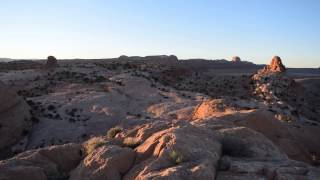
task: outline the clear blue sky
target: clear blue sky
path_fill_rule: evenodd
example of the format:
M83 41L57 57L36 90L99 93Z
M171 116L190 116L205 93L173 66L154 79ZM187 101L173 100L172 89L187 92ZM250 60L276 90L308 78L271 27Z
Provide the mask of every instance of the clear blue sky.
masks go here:
M206 58L213 59L224 58L229 59L236 54L243 59L251 60L256 63L268 63L273 55L280 55L287 66L294 67L320 67L320 0L1 0L0 9L0 57L21 58L44 58L49 55L53 55L59 58L93 58L116 57L120 55L139 55L174 54L181 58Z

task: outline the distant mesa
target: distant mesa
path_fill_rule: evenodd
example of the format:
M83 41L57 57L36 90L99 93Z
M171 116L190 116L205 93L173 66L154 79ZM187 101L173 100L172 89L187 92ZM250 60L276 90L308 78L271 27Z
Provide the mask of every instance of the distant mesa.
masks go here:
M173 55L157 55L141 57L137 56L129 56L131 57L124 55L122 55L117 59L122 60L143 60L160 61L167 61L165 60L172 61L178 61L178 60L177 56Z
M162 60L174 61L178 61L178 60L177 56L173 55L168 56L166 55L160 55L158 56L146 56L146 58L148 58L156 60L161 60L164 61Z
M129 57L125 55L122 55L117 59L122 60L128 60Z
M58 66L58 64L57 59L53 56L48 56L47 59L45 66L45 69L52 69Z
M178 61L178 60L177 56L173 55L167 56L169 55L155 55L153 56L146 56L145 58L149 60L167 60Z
M238 56L233 56L232 58L232 62L241 62L241 58Z

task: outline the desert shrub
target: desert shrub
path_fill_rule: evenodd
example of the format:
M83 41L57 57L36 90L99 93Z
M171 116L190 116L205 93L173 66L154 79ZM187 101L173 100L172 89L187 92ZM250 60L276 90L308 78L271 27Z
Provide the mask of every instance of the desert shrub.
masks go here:
M118 127L114 127L114 128L109 129L107 133L107 137L109 138L113 138L119 133L123 130L122 129Z
M106 80L107 79L103 76L95 76L95 81L98 82L102 82Z
M183 160L183 159L182 155L178 154L175 150L172 150L169 154L170 159L176 164L178 164L182 162Z
M124 139L123 142L124 146L132 148L134 148L140 145L141 144L140 140L136 139L138 138L130 137L128 137Z
M102 146L106 144L106 141L102 138L96 137L94 138L93 138L86 142L84 146L86 153L86 154L90 154L91 153L97 148Z

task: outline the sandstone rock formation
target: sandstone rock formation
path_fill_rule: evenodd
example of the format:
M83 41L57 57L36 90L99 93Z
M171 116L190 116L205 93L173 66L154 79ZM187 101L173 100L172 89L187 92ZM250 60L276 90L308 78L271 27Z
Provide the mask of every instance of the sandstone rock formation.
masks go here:
M315 78L305 83L303 88L297 88L298 81L293 80L290 68L286 73L279 73L282 69L277 58L265 70L252 75L262 66L242 63L231 63L225 60L217 61L198 60L180 61L174 56L165 56L129 57L123 56L115 59L62 61L52 72L46 73L36 68L30 69L12 68L0 72L0 78L7 86L0 89L6 96L1 98L2 107L16 116L21 117L25 110L14 111L9 105L15 95L10 95L8 87L16 88L30 106L35 123L27 135L21 141L9 144L6 148L15 149L22 144L22 153L8 156L0 162L0 180L32 179L39 180L60 180L141 179L255 179L317 179L320 175L320 145L319 141L320 123L309 117L319 117L318 105L312 106L309 100L316 105L320 90ZM12 131L1 134L0 139L19 134ZM20 106L21 101L16 101L11 107ZM15 129L16 123L6 125ZM313 91L305 91L311 85ZM13 118L16 121L22 118Z
M192 123L186 122L174 122L170 123L159 121L145 124L124 132L110 140L102 138L98 141L94 139L97 143L92 152L86 155L81 150L80 145L70 144L29 151L18 155L11 159L0 162L0 179L12 180L23 177L27 180L36 179L43 180L47 179L96 180L110 179L114 180L121 179L129 180L134 179L197 179L201 180L222 179L265 179L280 178L294 179L298 178L307 179L316 179L320 174L320 170L303 163L288 159L285 153L277 148L271 141L261 134L248 128L223 125L217 126L213 120ZM133 150L122 145L114 145L111 141L121 140L123 137L139 138L142 143ZM82 155L86 156L80 163Z
M97 180L106 179L117 180L121 180L122 175L128 171L131 167L134 161L135 153L132 149L128 148L124 148L113 145L108 146L103 146L98 148L86 157L80 164L71 174L70 180Z
M234 122L236 125L243 126L247 127L261 133L269 139L280 149L284 152L292 159L293 159L309 163L311 162L311 154L308 152L314 152L315 150L308 149L307 144L314 138L310 137L307 141L299 139L301 132L295 130L296 128L289 127L282 123L276 118L272 112L265 111L261 110L257 110L247 114L246 116L240 118ZM314 136L318 136L315 132Z
M212 100L207 100L198 105L193 114L193 118L196 119L204 119L210 117L216 116L223 112L225 112L226 108L225 104L223 99L216 99Z
M289 95L290 90L294 85L294 81L286 76L276 73L268 73L266 74L262 73L258 73L254 75L252 79L253 79L255 87L254 92L256 95L261 97L266 100L271 101L278 101L282 99L284 97L288 97Z
M57 59L53 56L48 56L46 63L44 67L46 68L44 69L52 69L57 67L58 65Z
M131 179L151 179L159 177L167 179L214 179L216 172L215 168L217 167L219 157L221 153L221 146L216 138L205 138L209 136L213 136L213 133L205 129L194 127L187 124L182 124L179 126L159 131L150 136L145 142L136 148L137 156L134 165L125 176L124 179L128 180ZM206 148L206 151L201 150Z
M280 101L286 101L293 97L297 95L294 91L295 89L295 84L294 80L282 73L286 71L286 69L282 63L280 57L276 56L274 56L271 63L255 74L252 77L254 87L253 94L272 104L272 103L276 103Z
M28 133L31 124L30 121L31 116L30 112L30 108L27 104L22 97L18 96L14 90L0 82L0 103L1 101L0 108L0 150L7 148L15 143Z
M280 57L278 56L274 56L272 59L270 64L266 66L265 67L262 72L265 73L281 73L286 71L286 69L284 65L283 65Z
M64 144L66 145L48 147L43 149L31 150L20 154L8 160L0 161L0 180L15 180L19 179L30 180L39 180L56 179L68 177L69 171L75 168L80 161L82 155L81 150L81 146L76 144Z
M298 84L294 79L290 77L285 74L285 68L282 64L280 58L276 56L273 60L272 63L252 76L252 81L253 89L252 93L254 97L258 98L268 104L271 109L276 113L276 117L280 120L290 122L298 119L299 114L303 115L307 117L314 117L313 112L308 109L312 109L312 103L305 101L305 97L309 97L303 92L306 92L301 85ZM299 96L305 96L300 98Z

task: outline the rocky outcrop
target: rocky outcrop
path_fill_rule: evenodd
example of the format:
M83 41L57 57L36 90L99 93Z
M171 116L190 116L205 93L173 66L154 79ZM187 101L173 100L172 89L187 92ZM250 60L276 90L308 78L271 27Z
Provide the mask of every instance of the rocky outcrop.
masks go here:
M57 59L53 56L48 56L46 63L44 67L46 68L44 69L52 69L57 67L58 65Z
M159 178L170 179L214 179L216 173L216 169L221 152L221 145L213 136L212 132L206 129L200 128L186 124L180 124L179 126L170 128L157 132L152 135L142 144L135 149L137 156L134 166L130 170L123 178L127 180L132 179L155 179Z
M134 165L129 172L125 175L124 179L156 179L160 178L169 179L248 179L271 179L275 177L279 178L303 178L310 179L315 178L319 175L320 171L306 164L295 161L289 160L284 152L280 150L268 139L261 134L253 130L242 127L233 127L211 130L208 129L209 125L202 124L200 128L196 125L180 124L171 128L159 131L155 133L135 149L137 153L137 158ZM219 161L216 161L219 155Z
M29 180L63 179L80 180L100 180L107 179L116 180L123 179L128 180L137 179L191 179L200 180L223 179L259 179L290 178L315 179L320 175L320 170L303 163L291 160L268 139L260 133L245 127L225 126L219 127L210 125L211 121L198 123L180 122L175 122L168 124L160 121L156 121L121 133L112 139L108 138L93 139L88 142L95 141L94 148L88 155L81 153L81 145L70 144L29 151L18 155L11 159L0 162L0 180L12 180L21 178ZM143 142L136 147L127 148L125 143L121 144L115 143L124 138L139 139ZM82 155L87 156L81 161Z
M263 69L259 71L252 76L253 86L253 95L264 101L269 104L273 111L275 111L278 115L278 119L286 121L292 121L294 117L292 112L297 111L289 103L296 99L298 94L297 91L297 87L295 81L291 78L284 74L286 68L282 65L281 60L278 56L275 56L272 61L270 65L268 65Z
M290 91L294 85L295 82L293 80L286 76L284 76L280 74L272 74L274 73L268 74L262 74L258 73L253 76L254 86L254 94L260 97L265 100L270 101L278 101L284 98L286 98L287 99L290 95Z
M308 92L308 88L303 87L300 83L285 73L280 73L280 71L273 71L267 68L265 68L252 76L252 92L253 96L268 105L270 110L274 112L278 120L290 122L296 121L300 118L305 117L313 121L318 121L317 110L317 101L318 97L316 92L312 93ZM313 86L309 86L311 90ZM278 60L273 60L276 62Z
M285 66L283 65L280 57L278 56L274 56L270 65L268 66L270 66L270 70L273 72L285 72L286 70Z
M220 167L218 175L216 177L217 180L245 180L268 179L278 179L276 180L283 179L306 179L315 180L319 177L320 173L319 169L309 166L303 163L291 160L271 161L270 160L264 161L241 158L242 159L225 156L220 159Z
M47 147L42 149L32 150L22 153L8 160L0 161L0 180L15 180L19 179L30 180L40 180L65 178L68 177L69 171L75 168L80 161L82 156L81 146L76 144L66 144L64 145Z
M96 149L83 160L80 164L71 174L70 180L100 180L104 179L117 180L121 180L122 175L128 171L131 167L134 161L135 153L132 149L128 148L124 148L113 145L108 146L102 146Z
M123 179L150 179L154 178L179 179L214 179L219 173L221 163L217 162L221 156L226 157L233 157L239 159L249 159L259 161L286 161L288 157L261 134L247 128L239 128L233 127L227 128L223 128L219 130L211 130L208 125L191 125L187 123L179 123L170 128L161 130L152 135L136 148L137 156L134 166L130 170ZM158 127L154 125L150 127Z
M193 113L193 119L203 119L213 117L225 112L227 107L224 100L222 99L214 99L212 100L208 100L204 101L198 105L195 109Z
M232 62L241 62L241 60L239 56L233 56L232 58Z
M1 101L0 108L0 150L9 147L14 144L27 134L31 124L29 120L30 120L31 116L30 112L30 108L27 104L22 97L18 96L14 90L0 82L0 103Z
M303 161L309 163L311 162L311 156L306 148L302 144L302 142L299 142L299 139L295 137L298 134L292 134L287 126L276 119L273 113L266 111L259 110L251 113L243 117L239 118L239 120L235 121L235 124L239 126L244 126L254 130L263 134L269 139L280 149L284 152L291 158L296 160Z
M272 59L270 64L264 67L264 69L260 72L263 73L281 73L286 71L286 69L284 65L283 65L280 57L278 56L274 56Z
M287 158L286 154L282 151L277 148L272 142L260 133L257 132L248 128L242 127L233 127L229 128L222 129L217 131L218 136L222 145L223 155L233 157L244 158L264 160L286 160Z

